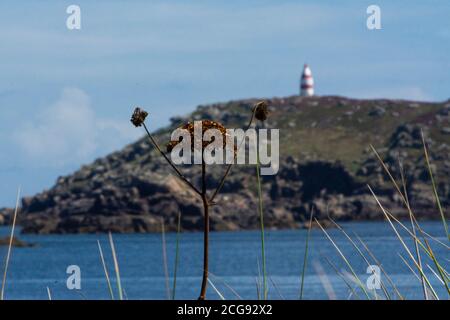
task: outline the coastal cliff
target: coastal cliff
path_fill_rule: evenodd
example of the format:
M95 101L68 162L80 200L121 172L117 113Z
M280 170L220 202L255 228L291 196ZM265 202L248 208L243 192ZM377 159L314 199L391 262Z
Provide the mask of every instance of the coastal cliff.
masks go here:
M423 219L439 218L424 157L421 130L425 135L441 201L445 207L450 203L450 101L435 103L383 99L375 100L360 100L334 96L312 97L291 97L267 99L271 111L265 127L280 129L280 167L277 176L262 176L265 228L298 228L307 225L311 207L315 207L315 216L323 222L329 216L339 221L382 219L382 214L367 187L369 183L385 207L398 217L405 217L407 213L400 199L369 146L377 149L396 178L400 179L399 161L404 168L408 194L417 217ZM157 154L147 138L143 137L135 143L82 167L71 175L58 178L54 186L34 196L23 198L19 219L24 233L138 232L159 232L163 221L168 231L177 230L177 214L181 213L181 226L183 230L201 230L203 221L200 199L175 176ZM211 212L211 230L255 229L259 227L255 166L234 166ZM171 119L171 125L154 133L160 144L168 143L171 130L189 121L204 119L219 121L228 128L244 128L252 106L259 98L200 106L191 114ZM209 168L208 184L211 193L219 182L224 166L217 165ZM198 186L200 181L199 165L181 166L182 172ZM2 209L0 216L0 222L8 223L11 209ZM150 117L147 122L149 127L156 126Z

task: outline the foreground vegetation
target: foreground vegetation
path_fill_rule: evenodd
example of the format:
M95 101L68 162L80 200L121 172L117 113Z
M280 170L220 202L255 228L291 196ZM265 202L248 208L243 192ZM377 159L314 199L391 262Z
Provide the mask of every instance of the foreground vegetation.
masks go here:
M366 186L378 205L379 210L391 228L404 252L399 258L399 263L404 263L409 269L421 286L421 294L425 300L448 299L450 294L449 283L449 274L446 268L449 260L447 256L437 256L432 246L441 246L448 251L450 239L445 212L439 194L434 171L430 159L426 140L422 132L422 141L424 165L427 169L430 182L430 188L433 193L437 212L442 222L442 229L446 239L442 241L426 232L421 226L410 203L408 192L408 183L402 162L398 160L397 177L385 162L379 152L371 146L372 151L393 188L400 198L409 216L409 220L400 220L393 214L386 207L370 184ZM398 288L375 255L364 241L356 235L351 235L345 230L330 216L329 221L338 229L351 244L354 249L354 254L359 256L369 266L377 265L382 273L385 280L381 280L381 295L367 288L366 284L359 278L357 273L347 257L320 221L314 217L314 207L310 214L307 236L305 240L305 252L301 266L299 299L303 299L305 294L304 289L305 274L308 263L308 252L311 248L310 241L310 231L313 225L317 225L335 249L337 256L346 266L346 271L338 270L336 263L325 257L330 267L342 280L348 288L353 299L384 299L391 300L398 299L402 300L406 297ZM269 280L276 289L276 285L267 273L266 266L264 227L264 212L261 177L257 174L255 178L255 184L258 191L258 214L260 218L261 252L257 270L261 270L256 283L256 289L258 297L263 300L268 299ZM124 299L123 289L120 276L119 259L116 252L112 235L109 233L109 241L114 264L114 277L110 276L109 268L106 264L102 247L98 242L99 255L101 259L108 288L111 299ZM180 215L178 215L175 261L173 283L169 284L169 275L167 262L164 258L164 267L166 278L167 299L176 299L177 272L179 263ZM8 269L19 206L17 200L16 209L13 216L9 247L5 259L0 298L4 299L5 284L7 280ZM322 266L314 265L316 272L320 278L330 299L336 298L326 279L326 273ZM221 299L225 299L225 295L216 286L211 279L207 279L209 285ZM163 253L166 257L166 248L164 239L163 244ZM437 290L436 281L445 290ZM48 297L52 299L51 290L47 287ZM164 224L162 222L162 235L165 240ZM112 281L116 282L117 292L113 288ZM445 296L439 296L438 292L447 292ZM238 298L239 293L230 288ZM17 199L21 197L19 191ZM427 271L432 271L432 276ZM413 243L412 247L407 243Z

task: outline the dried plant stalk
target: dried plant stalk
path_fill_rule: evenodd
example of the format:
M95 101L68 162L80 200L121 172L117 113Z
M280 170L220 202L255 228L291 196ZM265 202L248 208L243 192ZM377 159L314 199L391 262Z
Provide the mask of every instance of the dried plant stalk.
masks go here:
M143 126L152 144L159 152L181 180L201 198L203 208L204 220L204 231L203 264L202 281L199 300L205 300L208 281L209 253L209 208L213 203L213 201L221 189L229 173L234 162L228 165L226 170L212 196L208 199L207 191L206 164L203 157L203 150L210 142L202 142L201 146L195 146L193 141L191 147L201 147L202 151L202 169L201 190L199 190L185 177L171 160L162 150L156 140L149 131L145 123L148 113L140 108L136 108L133 113L131 120L134 126L138 127ZM264 101L256 103L253 108L249 122L247 126L247 130L250 128L255 117L261 121L266 121L268 114L268 104ZM203 120L202 125L204 130L212 128L217 129L226 137L226 130L224 126L217 122L210 120ZM188 123L181 128L187 130L193 135L194 126L192 123ZM180 143L180 141L170 141L167 147L169 153L176 144ZM235 150L233 161L236 159L238 150ZM244 138L239 144L238 149L240 148L244 141Z

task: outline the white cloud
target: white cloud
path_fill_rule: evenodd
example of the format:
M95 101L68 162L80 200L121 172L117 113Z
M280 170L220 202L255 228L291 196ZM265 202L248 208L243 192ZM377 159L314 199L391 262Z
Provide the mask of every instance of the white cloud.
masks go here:
M95 113L88 95L78 88L64 88L62 92L60 98L53 104L39 112L33 122L27 122L13 133L13 139L24 153L27 163L37 165L58 165L77 164L81 161L88 161L99 154L112 151L137 138L141 132L134 130L127 120L120 122L116 120L99 118Z

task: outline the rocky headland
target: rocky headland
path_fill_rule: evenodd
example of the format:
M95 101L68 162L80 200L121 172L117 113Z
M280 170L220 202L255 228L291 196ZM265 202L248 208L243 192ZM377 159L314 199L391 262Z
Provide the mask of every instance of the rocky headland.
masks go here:
M450 100L442 103L433 103L398 100L360 100L334 96L308 97L291 97L267 99L270 106L270 115L265 127L280 129L280 169L276 176L262 176L265 220L266 229L297 228L307 225L311 208L315 207L315 216L324 223L328 216L339 221L358 220L380 220L383 216L367 186L371 186L385 207L399 217L406 217L407 213L400 197L393 187L371 149L370 144L377 149L396 178L400 181L400 162L404 169L409 199L417 217L421 219L436 219L440 217L436 205L424 157L421 132L425 135L443 207L450 203ZM82 167L71 175L59 177L53 187L31 197L23 198L18 221L24 233L143 232L159 232L163 221L168 231L176 230L178 213L181 213L181 226L183 230L202 230L201 200L177 178L157 154L147 139L143 137L135 143ZM259 227L255 166L234 166L211 212L211 230L255 229ZM191 120L209 119L220 122L229 128L243 128L256 98L197 107L193 113L186 116L173 118L170 126L156 131L155 135L161 144L168 142L170 131ZM224 166L209 167L208 183L211 192L218 185ZM181 167L184 174L199 186L201 176L197 165ZM12 209L0 210L0 223L8 224ZM148 127L156 126L150 117L147 121Z

